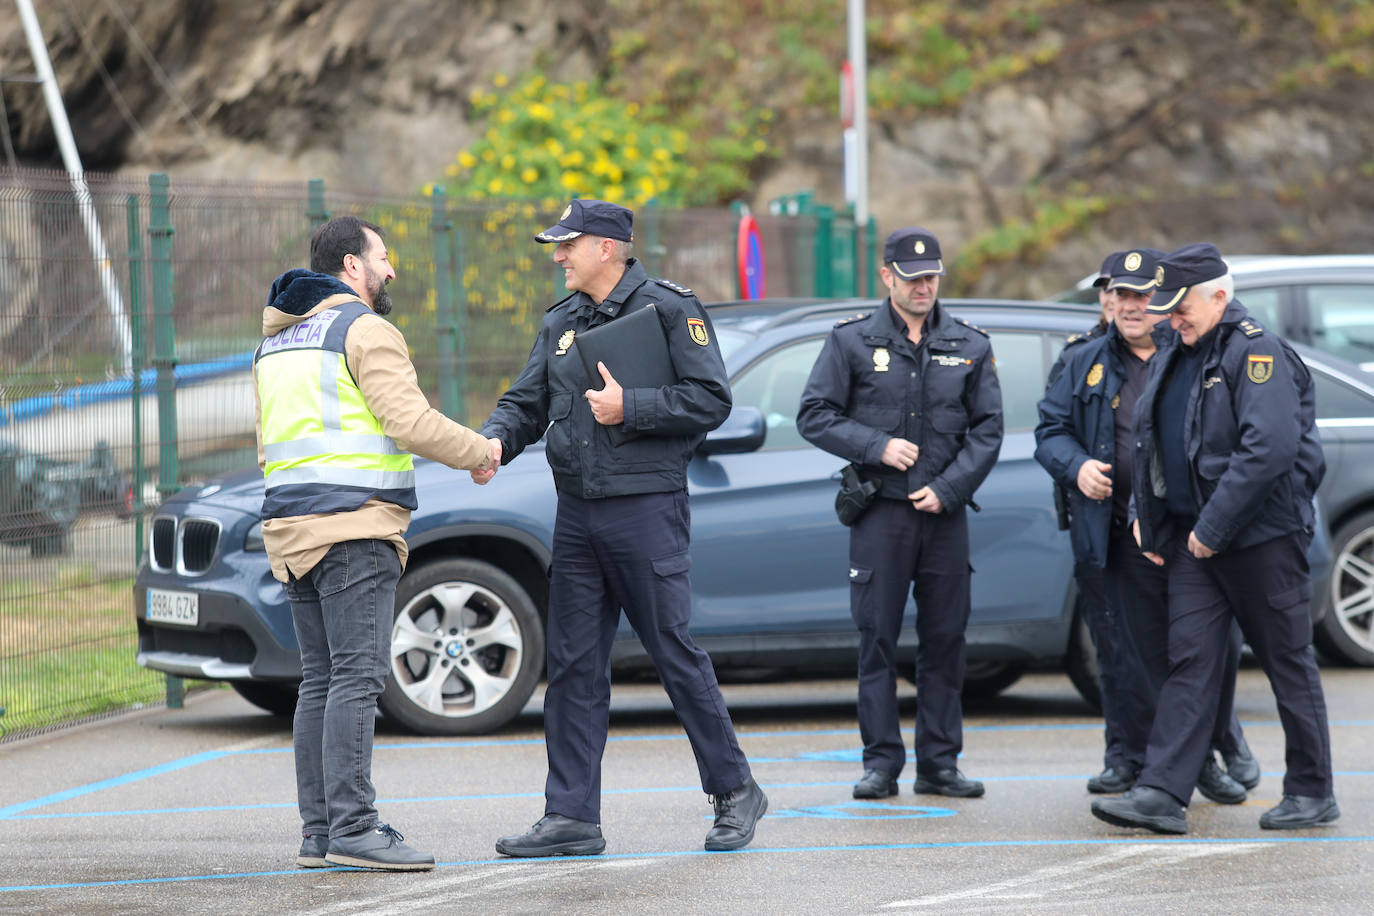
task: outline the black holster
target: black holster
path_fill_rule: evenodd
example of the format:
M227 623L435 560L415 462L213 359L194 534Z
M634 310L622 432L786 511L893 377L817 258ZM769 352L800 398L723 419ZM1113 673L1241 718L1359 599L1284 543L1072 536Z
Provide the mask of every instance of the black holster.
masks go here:
M841 485L835 500L835 511L840 522L846 526L853 526L877 496L879 489L878 481L865 480L860 476L855 465L849 464L841 471Z

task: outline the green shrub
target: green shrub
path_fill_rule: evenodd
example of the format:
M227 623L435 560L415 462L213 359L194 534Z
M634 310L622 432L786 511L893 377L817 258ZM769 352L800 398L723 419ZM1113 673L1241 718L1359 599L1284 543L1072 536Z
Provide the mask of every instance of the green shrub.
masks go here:
M594 197L635 207L653 200L672 205L711 204L725 201L750 185L749 167L768 152L766 137L772 115L765 110L721 124L714 134L689 141L688 131L674 122L665 106L612 97L596 82L554 83L535 73L516 84L498 75L492 89L477 88L469 97L474 114L486 121L486 130L476 142L460 151L446 170L447 188L453 196L472 199L513 199L560 201L573 197Z

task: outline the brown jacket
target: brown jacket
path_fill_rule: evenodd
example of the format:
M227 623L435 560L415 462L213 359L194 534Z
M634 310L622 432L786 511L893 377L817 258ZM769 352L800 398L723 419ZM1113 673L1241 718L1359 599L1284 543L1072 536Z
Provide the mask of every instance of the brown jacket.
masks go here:
M345 342L346 362L370 410L377 417L385 434L394 440L400 448L456 469L479 469L490 457L490 446L484 437L431 408L418 383L403 334L381 316L372 314L360 316L349 329ZM355 511L271 519L264 522L263 535L274 577L286 583L289 572L298 578L310 571L334 543L359 539L386 539L395 545L403 569L409 553L403 536L410 523L410 511L394 504L373 498ZM263 313L263 336L270 336L327 308L357 299L340 293L322 300L306 314L294 315L270 306ZM257 391L255 367L255 403L259 468L266 468L261 436L261 400Z

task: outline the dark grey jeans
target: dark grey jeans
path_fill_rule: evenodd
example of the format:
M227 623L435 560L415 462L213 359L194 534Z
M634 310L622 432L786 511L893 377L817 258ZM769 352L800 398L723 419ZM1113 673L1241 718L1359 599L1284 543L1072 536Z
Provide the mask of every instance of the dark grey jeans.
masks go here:
M390 637L396 589L401 569L395 548L385 540L368 539L336 543L308 574L285 585L301 655L303 677L294 722L294 745L298 800L305 835L343 836L370 828L378 824L371 770L376 701L383 688L390 661Z

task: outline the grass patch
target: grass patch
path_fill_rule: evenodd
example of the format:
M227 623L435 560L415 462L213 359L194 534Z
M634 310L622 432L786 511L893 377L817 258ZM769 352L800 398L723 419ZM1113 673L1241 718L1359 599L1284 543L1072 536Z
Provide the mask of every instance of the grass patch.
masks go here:
M0 709L0 739L115 710L160 701L165 695L165 677L135 664L136 628L132 605L132 577L98 581L89 569L77 566L64 567L51 582L9 579L0 590Z

